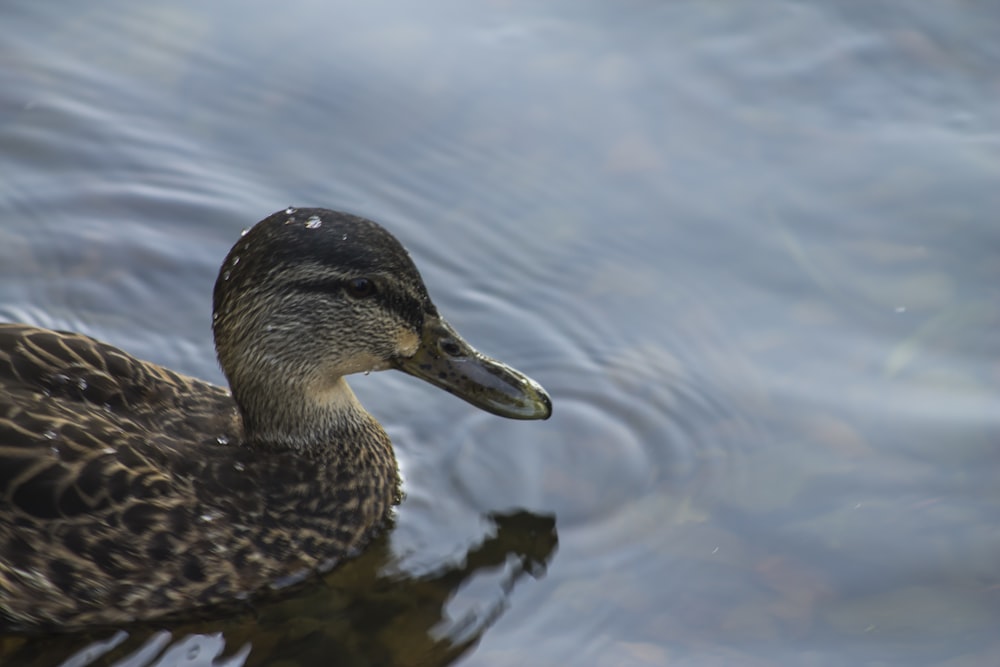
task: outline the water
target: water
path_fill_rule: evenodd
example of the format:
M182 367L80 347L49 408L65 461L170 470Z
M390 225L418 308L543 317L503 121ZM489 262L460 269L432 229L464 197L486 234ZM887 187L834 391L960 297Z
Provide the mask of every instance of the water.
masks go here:
M979 665L1000 663L1000 534L997 530L1000 422L1000 226L999 10L972 2L720 0L716 2L301 3L271 9L236 3L8 3L0 31L0 317L86 332L183 372L221 383L210 340L211 286L228 249L251 223L289 205L339 207L382 221L409 247L441 311L473 345L537 378L554 395L554 417L544 424L501 421L399 373L352 378L352 387L397 443L408 493L391 534L305 591L233 617L68 637L0 639L2 664L284 664L641 665Z

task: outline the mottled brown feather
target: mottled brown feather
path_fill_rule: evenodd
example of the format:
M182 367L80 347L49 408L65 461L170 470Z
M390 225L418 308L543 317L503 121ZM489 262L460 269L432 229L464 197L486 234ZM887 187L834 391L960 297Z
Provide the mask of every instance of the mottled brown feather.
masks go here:
M518 418L548 418L552 402L537 383L469 347L439 316L410 257L396 239L373 221L324 209L287 209L262 220L237 241L222 265L213 291L213 331L220 363L232 392L139 359L87 336L17 324L0 324L0 630L65 630L174 616L199 608L236 602L268 590L284 588L359 551L386 522L401 496L396 461L386 431L360 406L342 376L396 366L498 414Z
M265 372L251 368L257 343L239 339L244 321L234 314L231 324L215 327L220 353L236 346L244 356L224 368L235 388L242 381L245 406L242 414L230 391L135 358L112 346L83 335L16 324L0 324L0 629L25 631L62 630L151 619L199 607L227 603L298 580L360 550L386 520L400 495L396 462L385 430L352 399L329 410L302 410L294 396L254 384ZM252 319L295 300L281 290L301 271L308 280L337 273L346 260L354 271L391 265L401 295L417 294L432 309L416 269L398 242L373 222L317 208L295 215L270 216L239 242L227 262L239 252L244 260L242 275L220 271L215 304ZM322 334L364 350L369 344L337 321L338 307L348 305L355 323L373 320L372 331L391 331L401 319L328 293L311 295L316 307L301 311L302 318L325 312L317 322L300 322L305 337L322 324ZM303 344L303 352L267 381L284 380L285 389L308 393L309 387L295 375L307 371L317 352ZM315 246L316 233L301 242L302 222L321 215L328 226L322 233L340 245L333 254ZM268 433L282 435L281 426L293 424L297 432L285 442L243 432L248 409L262 430L284 419ZM340 242L350 234L356 247Z
M344 460L241 447L241 426L235 404L226 390L136 359L118 349L82 335L0 323L0 587L0 618L8 629L55 629L147 619L182 609L225 602L286 578L332 565L331 559L362 547L398 495L394 460L380 427L363 419L350 426L360 440L386 443L382 450L357 449L360 459Z

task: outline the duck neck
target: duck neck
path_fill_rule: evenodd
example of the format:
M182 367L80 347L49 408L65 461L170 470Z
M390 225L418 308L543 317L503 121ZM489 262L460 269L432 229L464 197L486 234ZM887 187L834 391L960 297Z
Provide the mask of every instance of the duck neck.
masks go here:
M363 545L401 498L400 480L397 463L390 440L381 425L362 407L343 378L325 382L320 391L303 385L287 386L277 382L261 386L236 384L240 389L234 396L242 414L244 426L244 447L255 451L251 457L259 466L270 512L277 516L293 513L300 519L310 516L321 520L316 529L340 549L346 544Z
M344 378L340 377L317 386L290 385L273 378L264 386L235 383L233 394L242 415L245 439L250 446L291 450L307 454L319 455L358 454L352 451L372 442L381 446L389 446L388 437L375 419L363 408Z

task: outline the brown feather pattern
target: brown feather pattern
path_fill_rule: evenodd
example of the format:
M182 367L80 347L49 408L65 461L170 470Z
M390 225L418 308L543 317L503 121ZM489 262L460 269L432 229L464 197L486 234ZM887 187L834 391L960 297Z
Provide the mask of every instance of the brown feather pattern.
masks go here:
M147 619L184 609L227 602L288 578L332 566L335 559L363 546L398 499L396 465L388 439L376 422L359 414L345 425L344 438L363 443L349 457L244 447L237 408L226 390L139 360L111 346L78 334L0 323L0 495L0 615L8 628L60 629Z
M231 390L176 373L81 334L47 330L24 324L0 324L0 631L69 630L153 619L241 601L265 591L284 588L361 550L387 521L401 496L396 461L387 433L356 399L342 376L393 367L432 383L496 414L519 419L545 419L551 414L551 400L537 382L471 348L439 315L414 264L398 240L373 221L324 209L285 209L261 221L235 243L221 267L213 294L213 330L218 358Z
M237 601L325 569L362 548L388 519L400 496L397 467L390 441L381 426L356 401L347 386L334 384L339 366L388 349L385 336L415 335L412 312L400 317L374 303L360 303L335 289L305 294L294 289L295 281L324 279L333 287L346 275L379 275L384 293L433 309L416 269L398 241L371 221L321 209L286 210L262 221L238 242L221 270L216 288L217 323L215 332L224 371L247 405L238 406L230 391L141 360L87 336L17 324L0 324L0 629L24 631L63 630L151 619L195 608ZM283 335L260 319L281 322ZM250 416L260 433L244 432Z

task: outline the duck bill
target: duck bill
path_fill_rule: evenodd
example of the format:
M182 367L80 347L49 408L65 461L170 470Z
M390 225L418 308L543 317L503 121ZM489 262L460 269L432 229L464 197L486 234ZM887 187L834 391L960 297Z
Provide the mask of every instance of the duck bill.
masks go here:
M480 353L470 345L442 318L435 316L426 316L420 345L413 357L396 359L395 367L445 390L484 410L503 417L526 420L547 419L551 414L551 399L542 387L532 379L512 368Z

